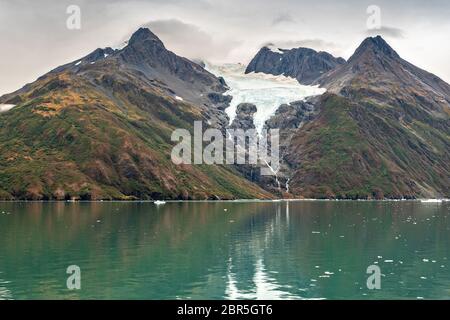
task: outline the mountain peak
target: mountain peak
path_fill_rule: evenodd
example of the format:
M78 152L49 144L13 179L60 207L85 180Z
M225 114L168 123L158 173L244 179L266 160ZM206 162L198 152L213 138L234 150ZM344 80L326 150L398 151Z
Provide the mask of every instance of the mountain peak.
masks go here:
M151 41L156 43L160 45L163 45L162 41L153 33L147 28L143 28L141 27L132 35L129 41L129 45L132 45L137 43L141 43L147 41Z
M378 55L385 55L394 58L401 58L397 53L382 37L378 35L379 36L373 37L369 37L365 39L357 49L353 55L349 60L350 62L363 55L364 53L369 52L374 53Z

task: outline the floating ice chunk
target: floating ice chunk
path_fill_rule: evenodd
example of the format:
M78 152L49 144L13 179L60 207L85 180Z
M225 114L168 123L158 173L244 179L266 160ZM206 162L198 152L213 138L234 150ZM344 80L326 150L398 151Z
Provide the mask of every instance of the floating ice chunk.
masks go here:
M425 262L429 262L429 259L424 259L421 261Z
M393 263L393 260L384 260L385 263Z

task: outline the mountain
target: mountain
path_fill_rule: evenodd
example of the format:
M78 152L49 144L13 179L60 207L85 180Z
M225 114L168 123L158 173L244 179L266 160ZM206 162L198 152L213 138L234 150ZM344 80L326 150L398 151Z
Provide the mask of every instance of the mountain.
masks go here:
M200 66L167 50L161 40L148 29L139 29L130 39L127 46L120 50L98 49L85 57L55 69L32 83L13 93L0 97L0 104L17 106L0 114L0 198L40 200L51 199L206 199L271 198L270 194L247 180L231 167L203 165L196 166L188 165L177 166L172 163L170 155L174 143L170 140L173 129L182 128L192 132L194 121L203 121L205 127L210 126L222 129L229 121L224 111L230 100L224 93L227 89L223 80L216 77Z
M295 78L302 84L308 85L312 83L325 73L345 63L345 59L333 57L331 54L324 52L318 52L308 48L280 49L270 46L264 46L257 54L248 65L245 73L260 72L275 75L283 75Z
M202 121L203 126L225 130L230 123L225 111L232 98L225 94L229 89L224 80L213 75L200 65L168 51L159 38L148 29L138 29L123 49L98 49L84 57L59 67L13 93L0 97L0 198L36 200L57 199L200 199L273 198L273 195L300 198L376 199L391 198L450 197L450 85L434 75L407 62L380 37L366 38L348 61L302 48L290 50L263 48L248 67L246 72L264 72L294 76L301 82L322 86L328 90L323 95L282 105L266 123L266 128L280 129L281 168L276 177L263 177L258 174L259 166L184 165L178 166L171 162L172 141L171 136L174 129L185 129L192 133L194 121ZM243 102L237 108L237 115L231 128L254 128L254 114L260 106Z
M295 196L322 198L393 198L450 197L450 85L434 75L419 68L404 60L380 36L365 39L347 62L321 76L315 83L327 88L328 92L314 101L315 117L291 134L284 160L288 168L285 174L289 181L290 190Z

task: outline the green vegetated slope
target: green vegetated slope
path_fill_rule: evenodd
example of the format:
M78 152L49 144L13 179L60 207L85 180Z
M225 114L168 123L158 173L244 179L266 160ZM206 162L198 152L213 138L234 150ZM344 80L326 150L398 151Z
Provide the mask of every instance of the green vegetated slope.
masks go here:
M450 184L449 178L450 164L450 139L448 130L439 130L423 121L416 119L399 121L395 116L395 107L378 105L374 103L361 104L355 103L346 98L333 94L327 94L321 98L318 106L321 110L317 119L304 127L293 139L289 160L297 165L295 173L290 184L293 193L309 198L351 198L355 199L374 198L407 198L449 196ZM441 125L446 125L443 119Z

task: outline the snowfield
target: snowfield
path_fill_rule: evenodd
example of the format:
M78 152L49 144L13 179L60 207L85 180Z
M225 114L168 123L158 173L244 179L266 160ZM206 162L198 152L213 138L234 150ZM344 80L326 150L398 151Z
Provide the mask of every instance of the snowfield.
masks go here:
M8 111L15 107L15 105L11 104L0 104L0 113Z
M261 73L255 73L245 74L245 66L241 64L227 64L218 66L207 64L206 69L215 75L224 78L230 90L225 93L233 97L232 101L226 111L230 119L230 124L235 119L237 106L242 103L251 103L257 106L258 110L254 117L255 125L260 133L266 121L273 115L280 105L302 100L308 97L322 94L327 90L313 86L306 86L299 84L297 80L289 77L269 75Z

